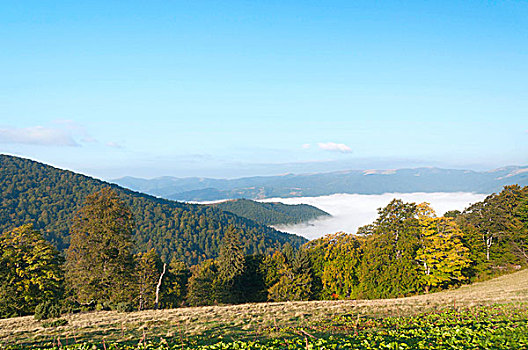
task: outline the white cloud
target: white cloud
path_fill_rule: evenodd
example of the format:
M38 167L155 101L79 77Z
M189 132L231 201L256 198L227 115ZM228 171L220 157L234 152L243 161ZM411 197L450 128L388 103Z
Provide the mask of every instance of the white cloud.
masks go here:
M378 217L377 209L386 206L392 199L397 198L401 199L405 202L413 202L418 203L429 202L438 215L442 215L449 210L463 210L471 204L482 200L488 195L482 194L459 192L455 193L388 193L380 195L338 194L316 197L282 198L274 198L261 200L267 202L281 202L287 204L309 204L317 207L329 213L332 217L301 224L277 227L279 229L286 232L298 234L309 239L314 239L332 233L343 231L349 233L356 233L358 227L371 223Z
M301 147L304 149L309 149L311 146L311 144L303 144Z
M60 128L51 128L39 126L34 127L20 128L0 128L0 143L9 144L25 144L34 145L57 146L64 146L75 147L79 145L72 136L71 132Z
M91 136L83 125L73 120L69 119L59 119L52 121L52 123L61 126L62 129L67 130L70 134L74 135L79 138L80 138L80 142L85 143L98 143L97 139L96 139Z
M318 147L321 149L328 151L339 152L344 153L348 153L352 152L352 149L348 146L344 144L340 143L342 144L331 142L327 142L325 143L318 143Z
M116 142L111 141L106 143L106 146L113 148L123 148L123 146Z
M84 137L79 141L86 143L95 143L99 142L94 138L89 136L85 137Z

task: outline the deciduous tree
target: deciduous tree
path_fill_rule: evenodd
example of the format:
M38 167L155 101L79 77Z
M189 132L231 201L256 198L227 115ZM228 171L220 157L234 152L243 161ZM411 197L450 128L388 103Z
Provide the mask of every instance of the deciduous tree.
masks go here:
M508 265L523 263L525 261L519 248L524 244L526 237L522 233L522 220L518 214L523 202L528 196L528 187L522 188L517 185L506 186L500 193L488 196L484 201L476 203L467 209L457 218L466 234L472 253L472 258L476 263L476 271L484 271L491 268L505 269Z
M34 230L32 224L28 224L0 234L0 317L17 316L33 313L37 305L44 302L58 302L63 290L63 282L62 259L56 249L44 239L40 232Z
M135 266L132 251L133 245L131 236L134 226L134 220L131 212L114 191L109 188L105 188L100 191L88 196L83 207L76 213L71 230L71 243L67 253L67 280L75 295L78 302L85 303L93 301L101 303L106 302L130 302L134 299L135 291Z
M419 246L419 225L416 215L417 209L415 203L406 203L395 198L385 207L378 210L379 216L374 224L357 231L367 233L359 273L360 289L360 295L364 298L384 298L410 295L420 290L419 267L415 260L416 252Z
M426 293L433 287L445 287L451 284L459 283L467 278L463 274L463 270L468 267L471 261L469 257L469 249L463 245L462 241L463 233L455 222L453 218L442 217L438 218L432 209L427 203L418 204L418 218L421 230L420 243L420 247L417 252L416 259L422 265L421 274L421 280L425 286Z
M162 286L161 303L163 308L174 308L182 306L186 300L187 294L187 287L191 273L188 267L183 262L176 260L172 260L169 265L168 272L163 285Z
M137 281L138 305L139 310L155 308L156 287L162 270L163 263L154 249L152 249L145 253L139 253L136 257Z

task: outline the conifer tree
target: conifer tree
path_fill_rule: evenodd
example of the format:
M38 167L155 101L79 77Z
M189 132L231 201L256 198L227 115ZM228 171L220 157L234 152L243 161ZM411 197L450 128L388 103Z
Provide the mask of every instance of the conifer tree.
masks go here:
M217 278L218 272L217 265L213 259L209 259L204 261L198 265L193 266L191 269L192 275L189 279L188 286L187 303L192 306L213 305L216 301L216 294L214 288L215 279Z
M268 299L271 301L282 301L305 300L309 300L312 294L312 286L313 278L310 269L309 261L306 254L300 257L295 264L297 266L292 266L291 262L288 262L283 252L277 251L272 256L268 256L264 261L267 270L266 283L268 286ZM295 254L292 259L295 261Z
M217 260L220 278L225 281L233 281L237 276L241 275L244 269L244 256L242 247L240 244L240 237L234 226L230 225L226 231L222 243L219 256Z
M104 303L131 302L134 298L135 273L134 258L132 252L133 245L131 237L134 226L134 221L132 213L111 188L105 188L100 191L88 196L83 207L76 213L71 230L71 243L67 253L66 275L69 286L73 291L78 302L83 303L93 302Z
M239 290L240 298L239 302L247 303L252 302L263 302L267 300L267 290L265 281L266 273L263 262L265 256L259 255L249 255L245 257L243 274L238 278L236 286Z
M242 294L238 284L240 277L244 271L244 263L245 259L240 241L239 235L234 226L229 226L225 233L217 262L218 270L218 275L214 282L216 301L222 303L236 303L240 302Z

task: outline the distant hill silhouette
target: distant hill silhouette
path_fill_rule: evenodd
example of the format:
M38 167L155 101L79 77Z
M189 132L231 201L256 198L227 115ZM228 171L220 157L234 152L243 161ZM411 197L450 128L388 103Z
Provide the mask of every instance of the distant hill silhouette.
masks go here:
M517 184L524 186L528 185L528 166L512 166L488 171L480 172L476 171L433 168L424 168L389 170L355 170L325 173L273 176L250 177L235 179L186 178L162 177L148 180L130 177L126 177L112 181L125 187L169 199L191 201L205 201L242 198L255 199L281 197L318 196L339 193L375 194L398 192L402 193L421 192L471 192L487 194L500 191L506 185Z

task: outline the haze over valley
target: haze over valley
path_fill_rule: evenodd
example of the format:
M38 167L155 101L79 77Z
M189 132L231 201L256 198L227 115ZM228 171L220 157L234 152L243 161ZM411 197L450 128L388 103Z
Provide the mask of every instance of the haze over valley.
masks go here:
M412 202L417 203L428 202L440 217L447 211L454 210L462 211L470 205L484 199L486 195L482 194L463 192L441 193L422 193L388 193L377 195L347 194L335 194L326 196L312 197L278 198L273 198L261 200L263 202L281 202L287 204L309 204L327 212L332 216L318 219L303 223L291 225L275 225L274 227L281 231L300 235L309 239L313 239L337 232L356 233L358 227L372 223L378 215L377 209L384 207L394 198L401 199L405 202Z
M335 172L252 177L231 179L161 177L150 179L127 177L114 180L117 184L134 190L169 199L199 203L213 203L240 198L246 198L266 202L278 202L286 204L308 204L327 212L332 215L295 224L271 225L281 231L297 234L310 239L318 238L327 234L338 232L356 233L358 227L372 223L377 216L377 209L385 206L394 198L416 203L427 202L441 215L450 210L463 210L471 204L482 200L491 193L500 191L502 187L511 184L528 185L528 167L509 166L485 171L481 171L454 169L426 168L375 170L352 170Z

